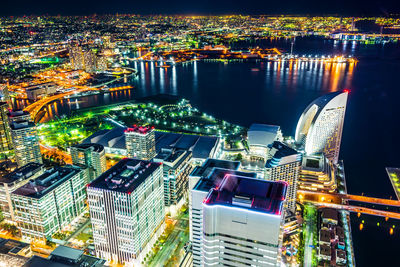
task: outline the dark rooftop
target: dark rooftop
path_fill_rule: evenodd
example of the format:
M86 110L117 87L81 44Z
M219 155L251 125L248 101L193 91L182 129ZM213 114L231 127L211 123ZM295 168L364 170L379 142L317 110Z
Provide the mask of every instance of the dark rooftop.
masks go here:
M251 178L227 174L219 185L211 190L203 202L207 205L217 205L215 204L244 208L264 212L275 215L281 215L285 198L287 188L287 184L284 182L277 182Z
M330 208L326 208L322 210L322 211L321 217L324 219L333 220L338 221L338 218L339 214L337 210L335 209Z
M87 186L91 187L114 191L122 192L126 193L130 193L136 189L139 185L161 165L161 163L156 163L142 160L125 158L121 160L115 165L101 175Z
M154 159L158 160L162 160L164 162L168 162L172 163L184 153L187 151L183 150L167 149L162 149L155 157Z
M64 182L69 179L80 171L82 170L78 167L72 166L66 167L57 167L46 171L41 175L32 181L31 181L15 190L12 194L15 194L35 198L40 198L54 189Z
M68 258L69 259L73 261L78 261L81 256L83 255L83 251L81 250L68 247L62 245L57 247L51 252L51 256Z
M9 114L6 114L10 117L12 117L25 116L30 115L30 113L24 110L17 110L15 111L11 111L7 113Z
M75 148L81 149L85 150L91 148L89 149L93 149L91 150L95 152L100 152L104 150L104 146L100 144L92 143L86 143L82 144L78 144L73 146Z
M204 165L196 167L190 175L193 176L202 177L206 177L210 174L213 169L214 168L218 168L232 170L236 170L240 167L240 163L239 161L235 161L221 160L208 158L203 164Z
M19 122L14 122L10 123L10 127L12 130L16 130L30 127L34 127L35 125L36 124L30 121L21 121Z
M320 234L319 238L321 242L322 241L325 242L330 243L333 236L333 234L332 230L326 229L322 229L320 230Z
M15 255L19 253L19 251L28 247L30 247L30 245L31 244L18 241L17 240L7 239L0 238L0 253L5 254L11 254Z
M217 168L213 167L210 171L207 176L203 176L197 183L194 188L194 190L208 192L213 188L219 186L221 182L226 175L235 175L245 177L256 178L256 173L243 172L231 169L227 169Z
M16 169L12 172L0 177L0 183L5 183L9 184L14 182L16 181L28 179L32 176L39 171L43 169L43 164L33 162L25 165L21 167Z

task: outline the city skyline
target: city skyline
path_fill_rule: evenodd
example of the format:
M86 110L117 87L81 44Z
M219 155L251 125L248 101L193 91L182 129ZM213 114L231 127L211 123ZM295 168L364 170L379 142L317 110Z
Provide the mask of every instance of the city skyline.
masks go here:
M338 3L343 15L328 16L288 15L263 16L253 15L208 15L204 16L142 15L38 16L0 17L0 237L0 264L26 267L70 263L90 267L111 266L159 266L206 267L218 265L307 267L328 266L398 266L398 257L370 257L370 255L396 255L400 224L398 191L400 182L397 134L397 101L400 97L397 87L400 68L400 17L393 16L362 17L343 14L360 2ZM156 1L150 4L160 11L205 7L217 13L220 8L245 8L286 7L278 3L247 4L232 3L169 3L169 10ZM284 3L297 10L336 10L325 3L292 3ZM64 15L78 6L83 13L88 2L76 4L72 1L64 9ZM120 7L118 1L109 6L109 12ZM363 10L377 5L366 1ZM125 10L136 3L131 2L124 5ZM147 9L147 2L137 8ZM96 8L104 8L100 0Z
M99 1L88 0L84 1L69 0L68 5L62 7L52 4L46 0L36 1L34 5L31 1L22 0L17 8L13 3L9 1L5 3L5 9L0 12L1 16L30 15L75 15L79 16L83 15L106 14L137 14L150 15L154 14L185 15L221 15L238 14L261 15L291 14L310 15L330 15L334 14L352 16L386 16L400 12L400 6L393 1L388 0L384 0L377 2L373 0L364 1L358 0L345 1L343 0L336 1L334 5L329 5L324 2L313 0L306 0L301 2L290 0L286 1L284 5L278 2L262 2L254 0L247 1L245 6L239 1L229 1L225 0L214 2L193 2L178 0L173 0L167 3L160 0L155 0L150 4L137 1L128 2L117 0L110 5L109 2L103 0Z

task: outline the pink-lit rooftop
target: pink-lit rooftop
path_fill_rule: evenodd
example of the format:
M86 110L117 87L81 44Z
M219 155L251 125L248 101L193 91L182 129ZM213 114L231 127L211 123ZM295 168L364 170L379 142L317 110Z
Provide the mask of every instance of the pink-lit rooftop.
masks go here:
M287 189L287 183L278 181L280 182L269 181L233 175L226 175L218 187L211 190L203 202L207 205L220 205L240 207L276 215L281 215Z
M146 134L150 132L150 131L154 129L153 125L152 127L148 126L141 126L133 125L133 127L129 127L124 131L129 133L130 132L142 134Z

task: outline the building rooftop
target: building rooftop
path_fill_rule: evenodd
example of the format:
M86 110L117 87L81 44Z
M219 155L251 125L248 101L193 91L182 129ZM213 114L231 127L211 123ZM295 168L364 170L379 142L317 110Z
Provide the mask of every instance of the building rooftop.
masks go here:
M34 174L43 169L43 164L33 162L25 165L21 167L16 169L12 172L1 177L0 178L0 183L6 183L8 184L13 183L16 181L21 181L27 179L28 179L34 175Z
M331 247L327 245L321 245L319 246L320 250L320 254L326 256L330 257L331 255Z
M14 118L13 117L25 116L30 115L30 113L24 110L15 110L17 111L12 111L8 112L7 116L8 114L8 117Z
M17 255L21 250L25 249L30 248L30 244L15 240L10 239L6 239L0 238L0 253L2 254L6 254Z
M216 137L183 134L155 131L156 152L159 153L164 148L171 148L182 149L192 151L192 156L195 158L205 159L212 156L213 149L217 146L219 138ZM95 133L83 141L82 143L95 143L103 145L106 148L121 149L126 150L126 138L124 134L126 128L121 127L117 127L111 130L101 130Z
M81 250L68 247L62 245L57 247L51 252L51 256L66 258L70 259L72 261L77 262L81 257L83 255L83 251Z
M270 153L272 157L271 159L267 160L265 168L270 168L278 166L281 159L285 157L293 156L294 155L298 155L298 159L300 162L301 158L301 154L296 151L285 144L281 142L277 141L275 141L269 146L270 148Z
M87 186L91 187L120 192L129 193L133 192L139 185L161 165L161 163L156 163L142 160L125 158L121 160L115 165L105 172Z
M72 146L75 148L82 150L91 149L91 151L98 152L98 153L104 150L104 146L100 144L92 143L82 143L84 144L79 144Z
M103 266L106 261L101 259L83 254L83 251L76 249L64 246L58 246L50 255L48 258L44 258L35 255L23 266L28 267L44 267L42 266L51 267L98 267Z
M154 127L146 126L139 126L135 125L132 127L128 127L125 131L125 133L135 133L144 135L147 134L153 130L154 130Z
M226 175L235 175L245 177L256 178L256 173L244 172L239 171L231 169L227 169L217 168L213 167L210 171L207 176L202 177L196 184L194 187L194 190L206 192L210 192L210 189L214 188L220 185L221 181L223 180Z
M262 146L267 147L267 146L275 141L277 137L280 130L280 126L273 125L259 124L252 124L249 129L248 132L248 142L250 146Z
M67 167L58 167L47 170L40 176L15 190L12 194L14 194L34 198L40 198L50 192L64 182L69 179L73 176L81 171L81 169L77 167L73 166L69 166Z
M209 175L214 168L217 168L231 170L237 170L240 165L240 161L236 161L220 160L216 159L208 158L203 164L202 166L197 166L190 175L193 176L201 177L205 177L209 176Z
M227 174L221 182L219 186L212 188L203 202L207 205L221 205L260 211L263 212L275 215L281 215L282 213L287 187L287 183L283 182L277 182L258 179L234 175Z
M30 121L24 120L25 121L15 122L10 123L10 128L13 130L17 130L27 128L34 127L35 125L36 124Z

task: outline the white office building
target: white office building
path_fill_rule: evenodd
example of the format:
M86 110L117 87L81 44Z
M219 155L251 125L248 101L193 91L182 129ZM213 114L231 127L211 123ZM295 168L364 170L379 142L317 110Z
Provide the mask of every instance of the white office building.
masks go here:
M322 96L313 101L305 110L301 116L297 125L295 137L296 142L304 147L305 153L309 155L319 154L323 153L326 157L334 163L338 162L343 127L348 95L348 91L344 90Z
M202 262L203 266L280 266L280 251L282 243L282 227L284 219L284 204L287 187L286 183L269 181L233 175L226 175L218 187L210 190L202 205L203 211L203 233Z
M4 176L0 177L0 206L2 214L6 220L15 221L14 211L11 199L11 193L18 188L26 184L30 180L34 179L42 174L45 170L43 164L36 163L32 162L22 167L16 169L12 172Z
M37 129L34 123L30 121L22 121L18 122L13 122L10 124L12 141L15 155L18 166L21 167L31 162L43 163L42 160L42 156L40 151L39 140Z
M106 260L130 265L135 264L140 264L146 252L152 246L163 229L165 216L164 205L164 185L161 164L147 161L132 159L123 159L88 185L87 190L89 208L93 231L94 244L97 256Z
M199 166L194 169L190 176L189 181L191 185L190 187L189 204L190 240L192 244L193 260L193 266L203 266L203 209L202 205L204 200L211 189L219 186L221 182L226 175L238 175L256 178L256 173L241 172L236 170L240 167L240 163L241 162L211 159L207 159L202 166Z

